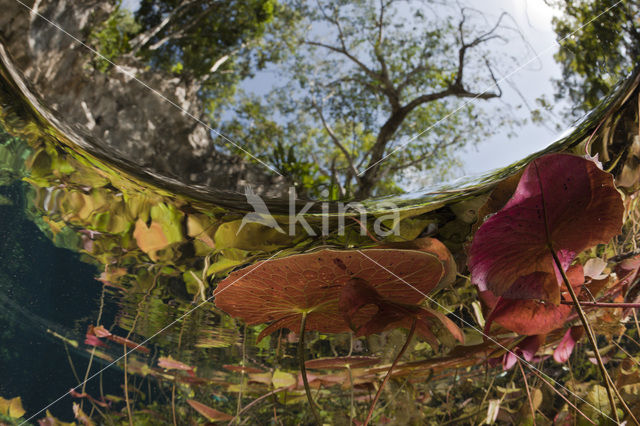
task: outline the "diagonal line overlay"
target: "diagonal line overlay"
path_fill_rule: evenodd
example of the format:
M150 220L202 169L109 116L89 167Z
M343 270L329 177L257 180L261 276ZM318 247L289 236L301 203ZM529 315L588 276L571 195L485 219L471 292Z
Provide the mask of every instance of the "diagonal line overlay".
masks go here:
M76 390L92 379L100 374L134 351L165 331L204 305L212 301L217 295L213 295L208 298L173 321L133 348L126 352L121 356L89 377L84 381L70 389ZM234 285L237 282L261 267L263 265L277 256L282 251L278 251L273 255L265 260L262 264L256 266L235 280L224 289L219 292L218 295ZM23 425L27 423L36 416L69 395L69 390L62 395L32 415L19 425Z
M611 10L620 4L624 0L619 1L566 36L558 40L531 58L506 75L496 81L474 97L465 102L450 113L446 115L404 143L394 149L382 158L369 166L357 175L361 176L369 170L382 162L400 150L404 149L409 144L417 139L421 136L452 116L468 105L476 100L481 96L485 94L496 85L506 80L540 57L542 55L561 43Z
M492 337L486 334L470 323L423 292L379 263L375 260L368 256L360 250L357 250L360 254L401 281L426 298L440 307L472 329L481 334L490 341L513 355L528 367L552 381L553 383L564 390L569 394L575 397L596 410L605 417L615 422L615 420L598 408L565 387L514 352L503 345L498 341Z
M35 10L24 3L20 0L14 0L35 15L42 19L69 37L73 40L113 66L119 71L136 81L148 90L162 99L195 121L214 133L264 166L278 175L283 176L278 170L256 157L230 138L213 128L197 117L190 113L175 102L170 99L135 76L135 74L123 68L94 49L67 31L55 22L47 18Z

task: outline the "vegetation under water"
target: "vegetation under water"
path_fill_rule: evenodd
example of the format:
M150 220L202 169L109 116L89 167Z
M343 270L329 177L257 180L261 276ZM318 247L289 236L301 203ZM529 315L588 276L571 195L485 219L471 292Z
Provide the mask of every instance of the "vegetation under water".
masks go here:
M452 424L502 421L525 424L634 422L640 410L638 360L640 326L637 319L638 229L637 82L635 77L569 137L548 150L565 152L539 154L467 188L405 200L396 233L378 241L356 220L347 222L346 230L312 238L302 230L291 236L257 223L242 224L245 211L227 203L170 190L119 168L94 153L79 148L3 82L0 121L4 129L0 145L0 181L3 198L3 272L0 284L3 321L16 325L3 330L2 358L11 371L20 372L33 348L20 345L25 333L42 330L58 344L47 347L47 368L66 373L69 380L30 377L29 386L1 389L0 422L62 424L55 416L85 424L181 424L223 421L231 423ZM49 276L48 311L31 292L29 267ZM61 250L20 254L21 237L36 240L43 234ZM37 388L58 389L61 398L51 407L36 406ZM308 215L311 227L322 227L321 215ZM89 283L80 278L92 273L97 280ZM601 166L591 155L606 159Z

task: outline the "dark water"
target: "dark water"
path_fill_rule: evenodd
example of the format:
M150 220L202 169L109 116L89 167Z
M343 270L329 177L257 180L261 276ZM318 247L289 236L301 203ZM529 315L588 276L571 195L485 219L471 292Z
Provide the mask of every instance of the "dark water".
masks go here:
M83 374L88 364L88 355L70 345L66 345L47 330L80 342L88 324L94 322L103 285L94 278L97 274L97 266L82 262L77 254L67 249L57 247L43 233L26 214L26 200L30 186L23 182L16 182L8 186L0 186L0 192L6 204L0 206L0 331L0 368L2 379L0 383L0 395L6 397L21 396L24 406L29 411L42 408L47 401L53 401L78 384L73 375L68 356L79 374ZM106 370L103 380L105 391L110 393L119 392L120 379L117 369ZM73 414L69 404L56 404L49 410L62 419L72 420ZM87 392L98 393L98 381L88 383Z

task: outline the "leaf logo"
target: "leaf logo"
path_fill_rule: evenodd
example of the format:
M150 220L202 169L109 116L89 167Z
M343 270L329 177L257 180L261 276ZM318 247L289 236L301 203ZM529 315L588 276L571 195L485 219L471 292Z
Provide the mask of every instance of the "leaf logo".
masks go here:
M258 223L277 230L279 232L285 234L285 232L275 220L271 214L263 199L259 195L255 194L250 186L245 186L245 195L248 203L253 207L254 211L246 214L243 218L241 224L235 235L239 234L243 227L248 223Z

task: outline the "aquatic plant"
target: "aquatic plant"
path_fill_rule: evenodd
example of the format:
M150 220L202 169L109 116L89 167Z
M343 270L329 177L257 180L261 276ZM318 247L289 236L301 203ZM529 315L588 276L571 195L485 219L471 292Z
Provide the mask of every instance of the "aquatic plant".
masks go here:
M429 251L391 249L337 250L328 249L271 260L258 262L247 268L235 271L219 283L214 293L216 306L233 316L242 319L251 325L270 323L260 334L259 339L281 328L288 328L299 334L299 364L308 400L317 422L321 423L310 392L306 372L304 352L304 333L310 329L326 333L337 333L355 330L358 335L378 333L392 327L410 326L407 345L416 329L433 344L437 342L431 330L434 320L441 322L457 339L462 340L462 333L448 318L437 311L421 307L420 303L451 272L444 267L453 265L450 256L443 256L447 249L432 240L424 248L436 247L436 253ZM385 379L372 406L371 411L385 382ZM396 360L404 354L401 349Z

